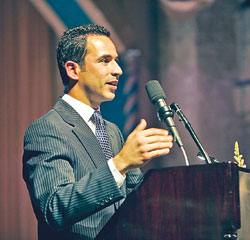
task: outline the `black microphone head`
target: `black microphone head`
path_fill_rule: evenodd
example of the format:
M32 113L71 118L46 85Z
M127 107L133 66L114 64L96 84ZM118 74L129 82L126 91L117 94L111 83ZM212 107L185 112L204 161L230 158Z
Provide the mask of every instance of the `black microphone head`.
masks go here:
M162 99L166 100L166 96L158 80L152 80L148 82L145 87L149 98L152 103L154 104L158 101L156 100Z

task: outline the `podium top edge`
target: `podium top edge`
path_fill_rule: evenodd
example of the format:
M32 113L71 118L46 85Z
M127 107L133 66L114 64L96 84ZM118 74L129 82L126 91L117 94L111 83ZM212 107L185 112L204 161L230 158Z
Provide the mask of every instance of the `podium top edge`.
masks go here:
M202 168L208 168L213 167L211 168L222 167L226 167L238 169L238 171L240 171L250 173L250 169L246 168L239 167L233 162L218 162L220 163L208 164L197 164L186 166L175 166L159 168L155 168L149 169L146 173L146 174L151 172L155 172L168 170L181 169L198 168L204 169Z

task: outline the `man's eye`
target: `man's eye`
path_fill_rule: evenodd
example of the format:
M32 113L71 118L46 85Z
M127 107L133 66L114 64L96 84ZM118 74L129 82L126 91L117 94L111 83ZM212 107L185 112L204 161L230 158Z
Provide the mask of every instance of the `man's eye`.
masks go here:
M105 58L101 60L101 62L108 63L109 61L109 59Z

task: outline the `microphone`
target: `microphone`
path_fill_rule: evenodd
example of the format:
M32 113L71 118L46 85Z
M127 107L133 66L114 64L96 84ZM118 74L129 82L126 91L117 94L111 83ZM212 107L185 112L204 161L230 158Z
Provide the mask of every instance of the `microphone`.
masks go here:
M173 120L173 116L174 114L172 110L166 103L166 96L158 80L152 80L147 83L145 87L149 98L152 104L156 105L159 119L167 125L168 129L173 136L174 137L174 141L178 144L179 147L183 147L183 144L180 137Z

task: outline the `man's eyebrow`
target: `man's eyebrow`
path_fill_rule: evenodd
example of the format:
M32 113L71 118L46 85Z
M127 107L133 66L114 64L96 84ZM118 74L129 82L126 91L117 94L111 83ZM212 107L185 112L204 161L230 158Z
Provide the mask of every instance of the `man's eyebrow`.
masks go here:
M105 55L101 55L101 56L97 58L97 60L101 60L107 58L113 58L112 55L108 54L103 54ZM119 57L118 54L115 58L116 59L120 58Z

